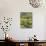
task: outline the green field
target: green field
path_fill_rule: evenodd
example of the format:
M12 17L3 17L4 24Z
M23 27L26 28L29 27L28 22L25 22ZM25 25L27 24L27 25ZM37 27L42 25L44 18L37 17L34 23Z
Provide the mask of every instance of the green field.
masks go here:
M23 28L32 28L32 12L21 12L20 15L20 27Z

